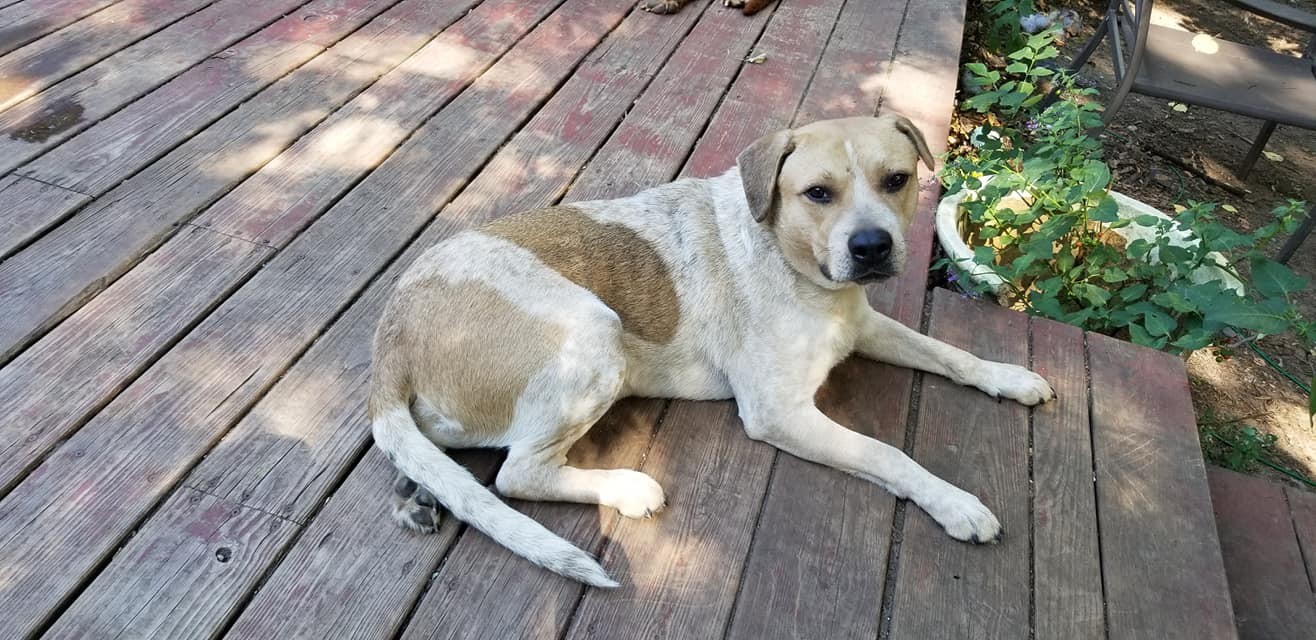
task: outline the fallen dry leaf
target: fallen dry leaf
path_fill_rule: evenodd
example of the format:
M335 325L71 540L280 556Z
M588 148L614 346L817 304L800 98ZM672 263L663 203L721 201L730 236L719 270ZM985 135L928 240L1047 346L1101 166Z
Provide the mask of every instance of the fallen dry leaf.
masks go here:
M1268 160L1279 163L1284 161L1284 158L1281 154L1269 151L1262 151L1263 154Z
M766 61L767 57L766 54L761 53L759 54L750 56L745 59L745 62L752 64L760 64Z

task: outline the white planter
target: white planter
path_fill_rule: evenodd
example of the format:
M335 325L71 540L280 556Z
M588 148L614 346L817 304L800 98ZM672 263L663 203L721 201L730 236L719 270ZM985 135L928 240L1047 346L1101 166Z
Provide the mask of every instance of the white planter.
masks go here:
M967 198L976 196L976 191L965 190L941 199L936 213L935 230L940 246L959 268L960 272L972 280L988 286L998 300L1003 302L1006 284L998 275L973 261L973 251L965 241L960 203ZM1208 255L1216 263L1204 265L1188 275L1189 279L1196 284L1219 279L1227 287L1243 295L1243 283L1219 265L1226 264L1224 257L1215 251ZM1157 209L1118 192L1110 191L1117 205L1119 218L1131 218L1141 215L1151 215L1163 219L1173 219ZM1155 228L1134 224L1111 230L1129 242L1140 238L1154 243L1156 233ZM1171 244L1184 247L1196 245L1198 241L1190 239L1188 231L1176 224L1171 233ZM1148 258L1153 261L1158 260L1158 250L1153 249ZM990 181L990 176L981 180L984 184Z

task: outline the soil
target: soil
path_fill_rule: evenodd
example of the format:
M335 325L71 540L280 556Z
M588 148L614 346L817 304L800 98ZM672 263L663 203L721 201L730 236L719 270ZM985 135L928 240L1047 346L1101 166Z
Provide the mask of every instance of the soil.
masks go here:
M1220 211L1224 223L1246 231L1270 222L1272 210L1290 198L1316 202L1316 132L1280 125L1264 149L1281 155L1280 161L1261 157L1246 180L1237 177L1233 170L1245 155L1262 122L1190 104L1186 112L1173 109L1165 100L1132 93L1103 134L1105 157L1113 172L1115 189L1172 215L1175 204L1186 204L1189 200L1231 204L1238 212ZM1277 437L1270 457L1310 478L1316 479L1316 429L1307 417L1307 395L1244 346L1225 351L1199 350L1186 359L1198 421L1228 434L1247 424ZM1152 23L1299 56L1311 35L1213 0L1164 0L1155 3ZM1299 380L1310 381L1316 368L1316 357L1291 336L1265 336L1255 344ZM1074 9L1081 17L1081 27L1062 46L1062 59L1069 61L1091 36L1106 8L1105 1L1050 1L1042 9ZM1096 99L1105 105L1113 92L1112 63L1107 45L1103 45L1079 73L1079 81L1100 91ZM1313 236L1289 260L1290 269L1316 283L1316 240ZM952 127L951 147L963 149L967 133L982 121L978 114L960 113ZM975 40L973 24L968 25L962 52L963 62L994 59ZM1296 295L1296 304L1307 318L1316 318L1316 292L1310 287ZM1247 471L1310 489L1267 467L1254 465ZM986 13L983 0L969 0L969 22ZM1316 0L1285 0L1297 7L1316 13ZM1272 256L1286 238L1282 236L1265 249Z

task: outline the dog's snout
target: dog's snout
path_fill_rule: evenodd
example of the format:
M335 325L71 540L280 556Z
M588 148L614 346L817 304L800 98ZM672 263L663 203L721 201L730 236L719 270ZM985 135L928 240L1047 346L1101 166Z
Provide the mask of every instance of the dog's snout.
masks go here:
M893 246L892 236L887 231L880 229L866 229L853 234L848 241L848 247L851 257L857 264L867 267L875 267L883 263L890 258Z

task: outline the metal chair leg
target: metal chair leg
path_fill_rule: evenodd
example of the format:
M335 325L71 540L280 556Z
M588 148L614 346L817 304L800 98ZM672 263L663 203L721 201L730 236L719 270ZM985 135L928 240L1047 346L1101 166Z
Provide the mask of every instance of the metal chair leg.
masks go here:
M1249 151L1241 163L1240 167L1235 170L1235 174L1239 179L1246 180L1276 127L1277 123L1270 121L1266 121L1262 126L1255 139Z
M1306 239L1316 224L1316 204L1313 204L1307 211L1306 218L1285 243L1276 255L1275 260L1285 265L1299 247Z

